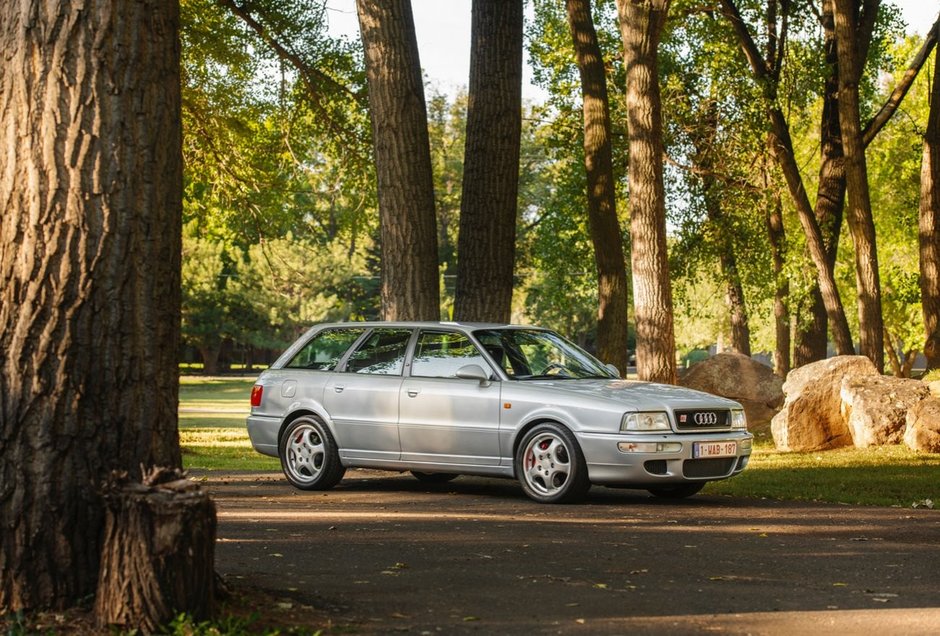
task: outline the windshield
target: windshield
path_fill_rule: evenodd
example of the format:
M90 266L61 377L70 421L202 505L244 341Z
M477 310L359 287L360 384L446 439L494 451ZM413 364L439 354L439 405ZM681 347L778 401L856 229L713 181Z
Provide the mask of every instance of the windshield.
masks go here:
M552 379L585 379L589 378L612 379L618 377L592 356L553 332L533 329L489 329L476 331L474 335L500 368L512 379L519 380Z

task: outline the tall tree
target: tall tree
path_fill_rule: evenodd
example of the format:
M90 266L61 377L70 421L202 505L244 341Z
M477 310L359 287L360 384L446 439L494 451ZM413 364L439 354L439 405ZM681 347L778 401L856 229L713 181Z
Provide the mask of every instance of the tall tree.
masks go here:
M928 369L940 369L940 48L938 48L935 60L927 128L925 132L921 173L921 192L919 212L920 279L921 297L925 331L924 351ZM933 37L937 38L938 22L932 29Z
M0 607L10 610L66 606L95 591L104 507L98 488L113 468L139 476L140 465L180 466L177 426L178 358L180 312L181 165L179 3L165 0L101 0L78 10L73 4L32 1L0 3L0 35L5 60L0 71L0 202L0 445Z
M625 260L619 220L617 216L612 155L611 123L605 66L592 17L590 0L566 0L567 15L581 81L584 130L584 161L587 178L588 219L598 278L597 355L602 360L625 370L628 363L627 349L628 329L628 292Z
M383 317L392 320L436 320L440 318L440 298L433 182L428 135L427 114L413 17L410 0L357 0L357 9L365 57L377 178L382 258L382 295Z
M520 151L523 20L523 0L474 0L472 8L471 54L465 154L458 242L458 267L454 314L456 320L510 322L512 301Z
M782 172L805 234L811 258L816 268L819 284L837 351L841 354L854 354L854 347L842 303L832 270L828 265L826 245L816 216L805 188L796 157L788 123L778 98L778 90L787 35L789 15L784 11L779 29L776 22L767 24L769 37L775 43L768 49L774 55L765 57L758 48L734 0L721 0L722 11L732 25L740 47L751 67L752 73L763 90L770 127L769 142L771 151ZM769 9L767 15L777 20L778 13ZM768 0L770 4L779 0Z
M670 383L677 381L673 308L666 239L663 169L664 150L661 101L658 66L658 47L669 8L669 0L617 0L626 71L626 96L629 131L629 164L628 173L631 220L631 256L635 312L637 327L637 372L640 379Z
M843 150L845 157L845 174L848 193L847 218L855 249L856 281L858 302L860 352L871 359L880 372L884 366L884 329L874 221L872 214L867 167L860 115L859 84L868 47L858 42L860 33L864 43L870 42L870 35L864 35L867 30L866 23L873 24L881 0L834 0L834 18L839 67L838 106Z
M826 256L826 264L830 271L834 271L836 261L844 207L846 186L838 104L838 92L839 72L832 4L829 0L823 0L820 21L823 31L826 75L824 81L820 130L820 161L817 190L814 211L822 235ZM826 308L817 279L808 290L809 302L805 317L797 323L794 357L795 367L826 358L828 348ZM767 6L767 24L776 24L776 1L768 1ZM772 60L776 42L775 38L768 38L767 57Z

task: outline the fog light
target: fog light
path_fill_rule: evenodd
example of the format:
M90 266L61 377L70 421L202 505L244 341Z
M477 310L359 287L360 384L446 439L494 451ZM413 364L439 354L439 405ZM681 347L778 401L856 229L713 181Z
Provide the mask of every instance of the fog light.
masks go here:
M752 447L752 439L745 439L747 440L742 440L738 442L738 446L740 450L750 450Z
M677 442L618 442L618 448L621 452L628 453L673 453L681 451L682 445Z

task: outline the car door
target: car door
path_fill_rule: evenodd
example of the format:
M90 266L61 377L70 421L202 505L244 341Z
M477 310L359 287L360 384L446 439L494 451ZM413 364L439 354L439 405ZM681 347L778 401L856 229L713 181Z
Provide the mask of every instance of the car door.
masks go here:
M456 371L464 365L477 364L490 374L491 367L467 335L456 331L422 330L418 336L408 375L401 385L399 429L403 461L433 464L460 465L498 465L499 459L500 382L496 381L482 383L478 380L456 378Z
M413 330L401 328L376 328L369 333L349 356L342 371L331 376L324 389L324 404L333 421L341 457L353 459L396 460L400 457L400 445L398 432L399 400L406 350Z

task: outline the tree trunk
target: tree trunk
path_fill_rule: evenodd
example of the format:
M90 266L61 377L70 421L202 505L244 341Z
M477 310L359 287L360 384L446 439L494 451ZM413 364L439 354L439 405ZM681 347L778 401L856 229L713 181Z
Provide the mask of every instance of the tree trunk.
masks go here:
M825 79L820 130L820 163L816 201L814 212L822 235L826 256L826 265L833 276L837 254L845 200L846 183L838 104L839 67L831 1L823 0L821 18L825 40L825 62L829 71ZM828 349L826 307L817 281L810 290L809 320L802 320L798 325L796 367L827 358Z
M734 253L726 250L720 256L721 267L725 279L726 293L726 302L729 308L732 346L732 350L747 356L751 356L750 335L746 305L743 289L737 267L737 263Z
M738 269L734 243L731 236L732 232L725 228L726 223L722 202L724 194L716 176L718 169L712 149L718 147L719 115L716 100L712 99L703 106L698 119L700 123L689 132L693 148L692 161L700 174L706 215L717 237L720 269L726 291L725 298L729 313L732 351L751 356L748 318L744 293Z
M875 231L868 183L867 166L860 119L858 81L864 61L860 56L856 39L858 29L857 20L857 0L834 0L834 14L839 66L839 112L848 196L847 218L855 248L856 278L858 302L860 353L871 359L880 372L884 367L884 330Z
M410 0L356 0L365 58L377 178L382 262L382 317L391 320L440 320L440 297L437 255L435 205L423 85Z
M774 310L775 334L774 371L779 376L785 378L790 369L790 347L791 343L790 330L790 316L788 306L789 284L784 272L785 256L785 227L783 221L782 206L779 195L777 195L767 217L767 228L770 241L774 282Z
M178 2L103 0L78 8L69 3L25 1L0 3L0 47L5 52L0 74L0 265L0 601L3 609L62 608L92 593L97 580L104 506L97 487L113 469L139 475L139 465L180 466L177 422L182 184Z
M925 331L925 344L924 349L928 369L940 369L940 48L938 48L935 60L928 121L924 141L921 175L921 187L919 213L919 242L921 298Z
M99 580L95 602L95 613L98 624L149 633L168 623L178 614L185 611L198 621L212 616L215 597L214 546L216 535L216 514L214 504L208 495L178 470L154 469L143 476L143 483L128 480L126 473L118 473L108 485L104 496L107 507Z
M511 317L520 153L523 18L523 0L474 0L472 9L471 54L466 140L457 257L458 261L454 316L459 321L509 322Z
M202 346L198 347L199 352L203 362L203 375L211 376L219 374L219 360L221 352L221 342L216 346Z
M627 346L628 334L628 288L621 230L616 209L611 140L611 126L605 68L592 17L590 0L566 0L569 27L575 49L582 87L584 128L584 159L587 177L588 219L598 278L598 310L597 355L603 361L614 365L624 373L628 364Z
M626 79L626 96L629 130L629 166L628 173L631 219L631 256L637 335L637 371L640 379L670 383L677 381L672 297L666 240L661 99L658 68L658 45L669 7L669 0L651 0L641 3L624 0L616 0L625 55Z

